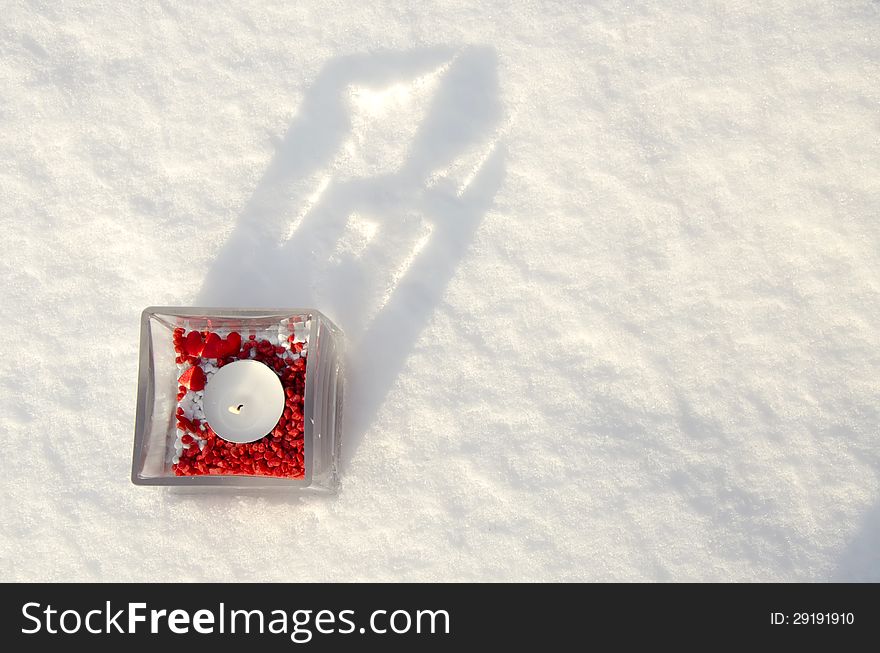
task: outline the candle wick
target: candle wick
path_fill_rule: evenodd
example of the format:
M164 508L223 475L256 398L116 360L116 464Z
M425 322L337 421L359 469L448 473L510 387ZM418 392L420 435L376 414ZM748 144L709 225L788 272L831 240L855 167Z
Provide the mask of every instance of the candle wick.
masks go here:
M231 404L228 408L229 412L235 414L239 414L244 405L245 404L240 404L236 406Z

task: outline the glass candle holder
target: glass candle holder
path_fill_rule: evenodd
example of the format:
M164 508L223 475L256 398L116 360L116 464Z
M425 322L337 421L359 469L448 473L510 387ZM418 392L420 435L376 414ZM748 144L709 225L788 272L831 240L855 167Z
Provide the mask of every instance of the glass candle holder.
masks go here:
M137 407L131 481L139 485L193 486L222 486L246 488L288 488L332 492L337 488L342 402L342 333L326 316L313 309L222 309L187 307L149 307L142 312Z

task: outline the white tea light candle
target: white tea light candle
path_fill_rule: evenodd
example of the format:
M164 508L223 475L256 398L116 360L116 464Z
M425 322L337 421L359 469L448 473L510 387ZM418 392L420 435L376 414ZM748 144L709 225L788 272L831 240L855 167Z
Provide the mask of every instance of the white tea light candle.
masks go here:
M254 360L240 360L225 365L214 374L205 387L203 404L206 421L219 437L234 443L249 443L266 436L277 424L283 413L285 405L285 396L281 381L275 372L265 364Z

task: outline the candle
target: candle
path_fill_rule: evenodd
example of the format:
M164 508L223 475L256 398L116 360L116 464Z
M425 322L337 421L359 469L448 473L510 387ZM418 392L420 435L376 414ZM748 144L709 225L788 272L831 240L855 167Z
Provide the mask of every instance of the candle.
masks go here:
M234 443L249 443L266 436L279 422L285 407L285 395L281 381L275 372L264 363L254 360L239 360L225 365L214 374L205 387L203 404L205 417L209 425L219 437Z

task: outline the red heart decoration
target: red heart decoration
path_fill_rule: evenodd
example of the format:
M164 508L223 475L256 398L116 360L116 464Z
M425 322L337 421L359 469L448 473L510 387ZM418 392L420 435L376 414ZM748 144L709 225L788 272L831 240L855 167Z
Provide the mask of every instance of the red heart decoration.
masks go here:
M196 357L201 355L204 348L204 343L200 332L193 330L187 334L184 344L184 350L187 355Z
M201 367L197 366L192 366L183 372L178 380L179 385L181 385L192 391L199 391L204 389L206 382L206 377Z
M204 347L201 353L202 356L206 358L218 358L221 354L221 348L222 340L218 334L211 332L207 335Z
M231 332L223 342L221 349L221 355L225 357L236 354L240 351L242 340L241 336L236 332Z

